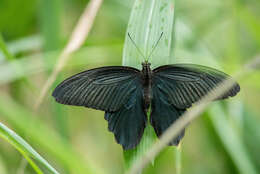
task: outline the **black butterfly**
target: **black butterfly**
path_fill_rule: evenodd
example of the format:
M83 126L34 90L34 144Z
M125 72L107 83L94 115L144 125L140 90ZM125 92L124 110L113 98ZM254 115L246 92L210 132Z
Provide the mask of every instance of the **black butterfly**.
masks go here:
M105 111L105 118L108 122L108 129L114 133L116 141L123 146L124 150L135 148L138 144L143 134L144 129L147 123L147 111L151 105L151 109L150 122L154 129L158 137L174 122L195 102L199 100L211 90L224 80L232 77L224 73L215 69L199 65L191 64L177 64L161 66L152 70L147 60L142 65L142 71L131 67L123 66L112 66L96 68L79 73L67 79L57 86L52 95L60 103L70 105L83 106ZM234 96L240 91L240 87L236 82L233 87L223 95L216 99L223 99ZM184 136L184 129L177 138L173 139L170 145L177 145Z

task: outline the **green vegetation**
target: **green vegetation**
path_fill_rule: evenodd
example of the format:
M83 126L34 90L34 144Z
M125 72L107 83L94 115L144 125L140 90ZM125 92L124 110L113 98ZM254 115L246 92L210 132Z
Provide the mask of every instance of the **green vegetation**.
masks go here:
M55 86L65 78L80 71L100 66L115 65L128 65L140 67L141 55L137 53L131 42L125 37L128 31L146 56L162 32L168 37L161 40L150 60L154 67L167 63L186 62L206 65L219 68L229 74L235 73L246 63L259 55L260 45L260 2L253 0L246 1L236 0L227 1L221 0L212 1L202 0L176 0L176 2L169 0L164 4L157 0L136 0L145 4L138 7L134 5L134 0L116 0L104 1L94 22L93 27L82 47L71 55L69 61L58 76L38 110L34 111L34 105L38 99L40 91L53 70L62 50L68 41L70 35L85 7L89 0L25 0L21 1L1 0L0 5L0 156L0 174L7 174L62 173L67 174L109 173L114 174L123 173L126 166L131 165L131 160L140 155L135 151L131 152L123 152L121 146L115 143L113 134L107 130L107 123L102 112L82 107L63 106L55 102L50 95ZM260 107L260 71L255 71L239 81L242 89L238 96L222 102L214 103L195 121L188 127L180 148L170 147L165 148L143 172L149 174L187 173L210 174L218 173L227 174L231 173L252 174L260 173ZM146 149L154 139L153 130L147 128L142 146L138 151L142 151ZM135 14L139 11L149 11L152 7L159 12L152 15L152 21L149 25L145 25L146 19L145 15L141 17ZM167 13L168 8L175 10ZM147 33L147 37L142 36Z

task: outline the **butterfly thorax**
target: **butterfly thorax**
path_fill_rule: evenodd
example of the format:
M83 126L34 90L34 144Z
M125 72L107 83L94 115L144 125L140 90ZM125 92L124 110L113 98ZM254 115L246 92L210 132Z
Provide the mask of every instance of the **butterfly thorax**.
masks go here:
M151 91L152 93L151 86L151 81L152 71L150 67L151 64L148 62L146 61L142 63L142 79L143 91L144 107L146 112L147 112L151 102L151 95L152 97Z

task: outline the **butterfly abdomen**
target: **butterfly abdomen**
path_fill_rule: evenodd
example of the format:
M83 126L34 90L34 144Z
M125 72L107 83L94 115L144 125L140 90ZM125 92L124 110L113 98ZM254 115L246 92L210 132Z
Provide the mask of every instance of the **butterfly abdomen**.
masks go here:
M152 91L151 87L152 81L151 75L152 77L152 71L150 67L150 63L146 62L142 63L142 72L141 70L142 77L143 93L144 108L147 113L149 107L150 107L152 96Z

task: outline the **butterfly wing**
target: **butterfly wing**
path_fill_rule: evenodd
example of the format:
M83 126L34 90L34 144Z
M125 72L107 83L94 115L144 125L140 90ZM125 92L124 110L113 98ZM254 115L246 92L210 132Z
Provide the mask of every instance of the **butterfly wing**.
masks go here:
M154 128L156 133L158 137L173 123L183 114L187 108L207 94L207 93L218 85L218 84L231 77L226 74L215 69L203 66L190 64L176 64L174 65L167 65L159 67L153 70L152 81L152 90L153 94L152 103L152 110L150 122ZM236 82L233 87L223 95L216 99L224 99L230 96L234 96L238 93L240 89L239 85ZM184 129L175 139L171 141L170 145L177 145L184 135Z
M127 102L131 94L135 92L136 88L136 85L140 79L139 70L130 67L116 66L111 66L109 67L104 67L88 70L75 75L67 79L58 85L52 94L56 101L63 104L80 106L84 106L92 108L106 111L110 112L118 110L123 104Z
M116 141L123 146L124 150L132 149L132 148L136 147L139 143L143 134L147 119L146 113L145 112L143 108L143 101L142 90L140 84L136 84L137 88L131 95L127 103L123 104L123 105L118 111L114 112L106 112L105 114L105 118L108 122L108 127L109 131L113 132L115 136Z
M230 79L231 77L224 73L215 69L199 65L191 64L176 64L172 65L167 65L159 67L153 70L153 82L162 92L162 93L166 95L172 104L176 107L180 109L185 109L191 106L195 102L202 98L204 96L211 90L226 79ZM234 96L241 90L239 86L236 82L235 85L228 91L217 99L223 99Z
M182 115L185 110L186 109L178 109L174 106L171 103L168 98L157 86L158 85L153 85L152 89L153 93L152 104L152 110L150 120L151 125L153 126L156 133L158 137L160 137L166 129ZM181 130L183 131L174 139L170 142L170 145L178 145L181 139L183 138L185 130Z

